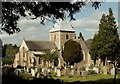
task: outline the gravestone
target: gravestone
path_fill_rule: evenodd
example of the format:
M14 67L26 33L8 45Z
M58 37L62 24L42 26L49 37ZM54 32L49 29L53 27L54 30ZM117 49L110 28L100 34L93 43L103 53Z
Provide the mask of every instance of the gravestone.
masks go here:
M28 66L26 71L29 73L29 69Z
M61 73L59 68L57 68L57 75L58 77L61 76Z
M48 67L48 73L52 72L51 71L50 67L49 69Z
M89 71L89 67L87 65L85 68L85 71Z
M41 60L41 67L44 67L45 65L45 64L44 60Z
M32 76L35 76L35 71L32 67L31 69L31 72Z
M37 73L37 78L39 78L40 77L40 73Z
M58 67L61 67L61 62L59 57L58 60Z
M36 66L35 71L36 72L38 72L38 68Z
M69 68L66 67L64 70L64 75L65 77L69 77L69 72L70 72Z
M54 70L55 73L57 73L57 67L55 67Z
M43 68L43 75L46 76L47 76L47 68Z
M107 66L103 66L103 74L106 75L107 75Z
M44 69L45 68L42 68L42 74Z
M98 74L99 73L99 69L95 67L92 69Z
M54 59L51 64L51 67L54 68Z
M71 70L71 75L74 76L75 74L75 69L73 67Z
M111 75L115 75L115 68L112 68L111 71Z
M80 76L80 68L78 68L77 71L77 76Z
M87 71L81 71L81 76L86 77L87 75Z
M111 68L112 70L114 68L113 64L111 64L107 67L109 67L108 70L111 75Z

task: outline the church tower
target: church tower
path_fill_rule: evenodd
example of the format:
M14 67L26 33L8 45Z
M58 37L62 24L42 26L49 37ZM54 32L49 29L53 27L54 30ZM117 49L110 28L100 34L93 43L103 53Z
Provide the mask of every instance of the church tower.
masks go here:
M59 20L50 31L50 41L54 42L59 50L61 50L65 42L71 39L75 39L76 35L75 36L75 31L72 27L67 21L66 19L62 20Z

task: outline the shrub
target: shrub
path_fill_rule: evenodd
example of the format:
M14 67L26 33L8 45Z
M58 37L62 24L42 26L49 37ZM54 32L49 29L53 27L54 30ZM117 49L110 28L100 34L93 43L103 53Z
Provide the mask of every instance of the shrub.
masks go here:
M25 72L21 72L20 75L20 77L24 79L28 79L32 77L30 73Z
M93 70L88 70L88 75L96 74L97 73Z

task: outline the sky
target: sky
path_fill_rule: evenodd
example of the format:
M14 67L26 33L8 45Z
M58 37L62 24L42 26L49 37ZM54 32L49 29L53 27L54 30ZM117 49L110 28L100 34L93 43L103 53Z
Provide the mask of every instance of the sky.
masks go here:
M85 6L80 12L74 15L74 17L77 19L74 21L70 21L69 18L67 18L70 23L74 28L76 32L76 35L80 34L78 33L80 32L82 33L85 40L92 38L93 38L94 34L97 33L98 29L98 27L101 17L103 13L107 15L108 13L108 9L111 8L112 8L114 15L116 19L117 25L118 23L118 3L116 2L106 2L102 3L100 8L96 10L90 5ZM20 27L21 31L21 32L11 35L9 35L5 33L1 34L0 36L1 40L2 38L3 44L8 44L12 43L13 44L17 44L19 46L22 42L23 39L30 40L49 40L47 41L51 40L49 38L50 36L49 31L53 28L54 24L52 22L48 21L46 21L45 25L40 24L40 23L39 19L35 20L29 20L25 18L21 18L18 22L18 27ZM118 30L119 32L119 27ZM120 35L120 32L119 33Z

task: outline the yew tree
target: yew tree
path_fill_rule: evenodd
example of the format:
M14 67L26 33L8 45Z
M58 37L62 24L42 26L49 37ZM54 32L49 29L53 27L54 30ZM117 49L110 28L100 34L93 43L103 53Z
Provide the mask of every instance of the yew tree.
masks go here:
M118 66L120 59L120 42L118 33L117 29L118 30L117 24L115 20L115 18L113 14L113 12L111 8L109 8L109 12L108 15L103 14L99 25L99 29L98 33L94 36L91 48L91 51L90 52L93 59L101 58L104 63L106 59L111 61L111 62L114 66L115 70L114 83L115 83L117 71Z
M63 51L62 55L63 53L62 57L63 55L63 60L68 64L69 63L71 65L75 64L73 63L78 63L79 62L83 59L83 55L80 43L77 42L72 40L67 41L64 45Z

